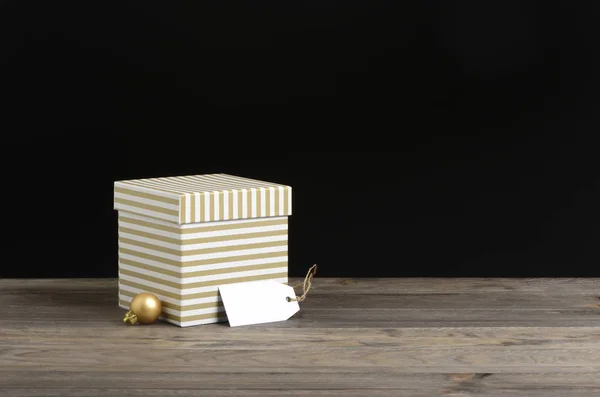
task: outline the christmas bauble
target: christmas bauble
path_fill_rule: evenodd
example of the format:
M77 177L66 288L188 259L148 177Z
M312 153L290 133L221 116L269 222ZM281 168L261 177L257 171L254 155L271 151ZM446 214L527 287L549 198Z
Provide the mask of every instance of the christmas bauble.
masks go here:
M125 315L124 322L130 324L140 323L143 324L151 324L156 322L162 311L162 306L160 300L154 295L146 291L135 296L130 303L130 311Z

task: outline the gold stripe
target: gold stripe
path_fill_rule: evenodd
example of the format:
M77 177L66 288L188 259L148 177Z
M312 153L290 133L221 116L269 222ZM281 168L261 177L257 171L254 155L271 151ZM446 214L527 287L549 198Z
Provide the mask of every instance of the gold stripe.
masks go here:
M120 187L115 187L114 191L117 193L120 193L138 197L161 202L175 205L179 204L178 199L168 198L162 196L154 195L155 194L141 192Z
M180 278L182 276L181 272L172 271L139 262L130 259L120 258L119 263L123 264L137 268L151 271L173 277Z
M148 238L165 242L173 244L181 245L182 240L163 236L151 233L136 230L125 227L118 227L119 232L137 235L138 236ZM199 240L198 238L193 240Z
M220 236L210 237L203 237L199 238L182 240L163 236L151 233L136 230L125 227L119 227L119 231L134 235L164 242L183 246L195 244L216 242L229 241L254 238L282 236L289 234L287 230L277 230L261 232L257 232L240 234Z
M233 219L234 212L233 209L233 198L236 193L237 192L231 191L227 193L229 197L228 206L228 219Z
M240 223L204 226L189 228L181 228L175 225L171 226L161 225L149 222L125 217L122 217L123 222L125 222L172 233L191 234L195 233L219 231L241 229L256 227L260 227L280 225L284 225L288 223L287 218L281 219L267 219L249 223Z
M148 243L138 241L127 238L120 237L119 241L132 245L165 253L180 256L190 256L214 253L230 252L253 249L266 248L285 246L288 244L287 240L257 243L243 244L209 248L182 251L177 249L172 249Z
M210 308L219 308L218 312L224 312L224 307L222 302L210 302L199 304L189 305L183 306L177 305L167 302L160 302L164 307L169 308L173 310L177 310L182 312L182 314L186 312L194 310L198 310Z
M196 221L196 194L192 193L191 196L191 217L190 219L191 223L195 223Z
M251 191L249 188L246 193L247 195L246 207L247 213L246 218L252 218L252 210L251 212L252 206L252 196Z
M122 295L130 297L132 297L136 296L136 294L128 291L119 289L119 294Z
M128 270L120 268L119 270L120 274L127 275L133 277L165 286L172 287L172 288L181 289L181 283L172 282L159 278Z
M224 214L225 214L225 210L224 205L225 207L224 201L224 197L226 193L225 191L224 191L220 193L219 198L219 218L220 220L224 220L225 219Z
M234 193L237 194L238 198L238 219L242 219L243 217L243 194L242 190L240 190Z
M269 258L273 258L287 255L287 252L283 251L278 252L244 255L239 256L218 258L185 262L167 259L152 255L124 248L120 248L118 253L126 254L174 266L180 267L184 267L208 265L249 260Z
M134 224L145 227L173 233L179 233L182 229L175 225L171 226L162 225L137 219L129 218L120 214L119 218L123 222L131 223Z
M164 296L169 297L173 299L179 300L190 299L195 299L193 298L185 298L180 294L175 293L152 287L141 284L120 278L119 283L124 285L141 290L146 292L150 292L155 294ZM217 291L204 293L209 295L201 296L202 297L207 297L218 296L218 289Z
M215 194L214 192L210 192L209 195L210 199L209 214L209 219L208 217L207 221L211 221L214 220L215 200Z
M210 319L216 319L221 317L225 317L225 310L214 313L209 313L184 317L169 314L165 314L165 318L180 322L184 322L201 320Z
M204 222L205 220L205 205L204 201L205 199L205 195L204 193L200 193L199 197L200 205L200 222Z
M275 188L274 193L274 201L275 199L274 207L275 211L274 216L279 216L280 207L279 203L280 199L280 192L279 188Z
M182 284L173 282L124 269L120 269L119 273L161 285L179 289L183 291L187 289L207 287L216 286L241 282L246 282L262 280L267 280L287 277L287 271L278 273L256 275L224 279L206 281Z
M265 193L266 197L265 204L266 209L265 216L269 217L270 215L271 217L271 201L270 196L271 198L271 192L270 188L265 188Z
M124 243L136 246L137 247L145 248L177 256L180 256L181 251L179 250L166 248L151 244L140 242L127 238L119 237L119 243Z
M287 267L288 263L287 261L272 263L247 266L241 266L217 269L213 269L193 272L186 273L174 272L135 261L121 258L120 263L133 267L141 271L146 270L164 274L168 276L179 278L184 280L195 277L211 276L215 275L235 273L247 271L253 271Z
M284 187L284 215L288 215L289 213L289 198L288 200L289 194L289 189L286 187Z
M186 197L184 194L180 196L180 223L186 223Z
M178 267L182 265L182 262L175 260L168 259L136 251L120 247L118 252L121 254L126 254L158 262Z
M166 209L161 207L151 205L120 198L114 198L114 202L119 204L131 206L144 209L169 215L177 216L178 212L175 210Z
M247 266L229 267L231 268L214 269L205 271L201 271L186 273L181 274L182 279L205 276L223 274L233 273L245 271L265 270L269 269L280 268L286 267L288 264L287 260L283 262L279 262L266 264L262 264ZM184 286L188 286L185 283Z
M256 211L257 217L262 217L261 207L262 201L262 193L260 188L257 188L256 191Z
M184 294L181 295L181 300L187 300L205 298L210 297L219 296L219 293L217 289L216 291L204 292L200 293Z

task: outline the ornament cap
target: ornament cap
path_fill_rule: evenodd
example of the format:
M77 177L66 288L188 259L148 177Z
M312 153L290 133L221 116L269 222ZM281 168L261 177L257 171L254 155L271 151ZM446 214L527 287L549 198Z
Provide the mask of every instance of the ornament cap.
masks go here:
M131 324L131 325L135 324L138 320L137 316L131 310L127 312L123 320L125 324Z

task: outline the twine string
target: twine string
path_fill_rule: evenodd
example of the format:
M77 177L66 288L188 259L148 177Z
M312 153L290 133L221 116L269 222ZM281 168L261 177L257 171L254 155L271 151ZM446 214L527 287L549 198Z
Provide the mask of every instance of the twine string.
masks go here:
M293 298L287 297L288 302L294 301L301 302L305 300L306 296L312 285L312 280L315 274L316 274L317 266L315 263L308 271L303 283L292 286L292 288L296 288L302 285L303 289L303 293L301 296Z

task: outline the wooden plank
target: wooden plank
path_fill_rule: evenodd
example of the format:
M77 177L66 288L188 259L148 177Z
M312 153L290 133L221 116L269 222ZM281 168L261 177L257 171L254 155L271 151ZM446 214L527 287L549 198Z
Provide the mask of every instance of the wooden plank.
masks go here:
M291 331L287 329L264 325L236 328L213 324L205 326L182 329L166 324L159 324L135 328L109 324L94 328L52 327L40 328L13 326L2 327L0 348L7 347L15 348L35 346L41 349L50 348L78 349L93 339L96 347L111 347L117 349L124 347L144 347L156 342L161 348L224 349L242 349L281 350L310 348L314 349L329 348L360 347L402 348L419 349L437 347L472 347L539 346L544 345L568 348L600 348L600 327L587 328L567 327L482 327L396 328L370 328L367 333L361 328L304 328Z
M197 396L204 397L250 397L309 396L338 397L362 397L366 396L373 397L429 397L436 396L459 397L504 397L508 396L521 397L594 397L598 395L600 389L576 390L569 388L555 390L550 388L519 390L514 389L500 390L491 390L470 388L464 392L456 392L452 388L433 391L428 388L381 390L377 389L300 391L288 390L276 391L254 390L183 390L145 389L138 390L132 389L75 389L71 388L54 390L26 389L11 389L0 390L0 396L13 397L112 397L116 396L131 397L152 397L156 396L175 397L193 397Z
M316 375L309 380L302 372L270 375L266 374L227 374L196 377L188 373L160 372L144 374L124 372L93 372L89 373L67 372L27 373L12 372L1 377L4 387L0 391L0 396L101 396L114 395L135 396L144 395L189 396L193 395L208 396L343 396L447 396L451 397L484 396L562 397L567 396L593 397L600 391L597 372L574 373L551 372L531 374L518 374L463 373L459 372L430 374L417 373L391 376L374 373L358 375L354 374ZM34 383L39 386L35 387L25 382L27 375L37 378ZM3 383L7 377L23 380Z
M478 369L487 372L509 371L516 372L525 371L529 372L552 371L575 369L600 369L600 346L566 347L543 344L538 346L512 345L489 347L481 346L454 348L450 346L414 349L410 347L402 348L361 346L357 347L327 347L314 348L307 346L301 349L211 348L166 348L158 345L128 347L120 346L118 350L111 346L98 346L94 343L74 347L17 347L5 346L0 349L3 358L0 362L0 369L34 369L40 366L51 366L57 370L79 371L120 369L125 370L141 363L151 362L154 367L139 367L152 369L156 367L184 371L195 371L198 365L210 365L210 371L226 373L231 370L246 372L246 368L276 368L269 371L288 371L301 370L311 373L330 367L347 372L361 373L366 370L380 370L391 367L400 368L405 372L449 371L460 366L470 373Z

